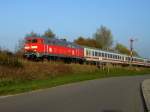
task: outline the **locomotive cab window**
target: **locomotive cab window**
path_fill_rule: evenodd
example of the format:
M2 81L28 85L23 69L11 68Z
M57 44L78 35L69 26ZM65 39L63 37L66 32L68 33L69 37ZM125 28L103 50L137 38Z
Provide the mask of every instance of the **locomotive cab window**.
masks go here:
M31 40L26 40L25 44L26 43L31 43Z
M33 39L32 42L33 43L37 43L38 42L37 39Z

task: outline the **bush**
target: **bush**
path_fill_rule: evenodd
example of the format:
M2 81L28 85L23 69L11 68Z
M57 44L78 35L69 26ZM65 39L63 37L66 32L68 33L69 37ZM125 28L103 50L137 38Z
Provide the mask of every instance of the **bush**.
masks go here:
M124 67L118 66L114 67L110 65L109 67L104 67L104 69L99 69L95 66L89 65L71 64L67 64L55 62L56 63L44 62L33 62L25 60L20 61L20 59L14 57L4 56L0 55L0 60L2 60L0 63L0 83L1 81L6 82L4 81L11 83L9 82L16 81L27 81L36 80L47 79L52 78L65 76L70 75L79 75L86 74L84 75L92 74L94 75L95 73L102 77L103 76L120 76L124 74L145 74L150 73L150 69L133 67L132 68L128 67Z
M4 66L13 67L22 67L23 66L21 62L20 62L18 58L14 57L15 56L11 55L1 52L0 55L0 65Z

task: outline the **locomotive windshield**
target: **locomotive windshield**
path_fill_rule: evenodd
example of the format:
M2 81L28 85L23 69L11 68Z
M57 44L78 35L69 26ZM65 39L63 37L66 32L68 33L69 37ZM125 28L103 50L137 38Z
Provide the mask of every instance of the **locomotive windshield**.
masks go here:
M37 43L37 39L30 39L25 42L27 43Z

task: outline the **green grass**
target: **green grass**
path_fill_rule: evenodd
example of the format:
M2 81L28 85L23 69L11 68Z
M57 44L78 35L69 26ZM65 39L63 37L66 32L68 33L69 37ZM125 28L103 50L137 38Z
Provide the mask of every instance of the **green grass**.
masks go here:
M139 70L134 69L120 68L110 68L109 71L106 68L105 70L99 69L96 70L91 72L87 71L68 74L67 73L63 75L52 77L48 77L43 79L25 80L1 80L0 83L0 95L14 94L19 93L30 91L34 90L47 88L54 87L60 85L76 82L87 80L97 79L102 78L111 77L126 76L130 76L141 75L150 74L150 69L143 69L143 68Z

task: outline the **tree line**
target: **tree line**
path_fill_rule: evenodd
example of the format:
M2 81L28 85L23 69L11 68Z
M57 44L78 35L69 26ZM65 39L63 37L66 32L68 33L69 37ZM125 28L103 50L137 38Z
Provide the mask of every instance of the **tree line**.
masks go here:
M117 44L113 46L114 43L112 42L114 42L113 37L111 30L104 26L101 26L101 27L97 29L97 30L94 34L92 38L88 38L84 37L81 36L74 40L74 42L80 45L91 47L92 47L104 50L111 51L123 54L130 55L130 49L124 45L120 43L117 43ZM135 56L139 56L137 52L135 51L133 51L133 55Z
M77 37L78 38L74 40L74 44L75 43L79 45L91 47L100 49L104 50L111 51L123 54L130 55L130 49L124 45L120 43L117 43L115 46L114 43L113 36L111 30L104 26L100 26L100 28L98 28L91 38L89 38L81 36ZM40 35L34 32L33 31L27 34L26 36L34 36L32 37L40 36L50 38L56 38L56 34L49 28L41 35ZM133 56L139 56L139 54L135 51L133 51Z

